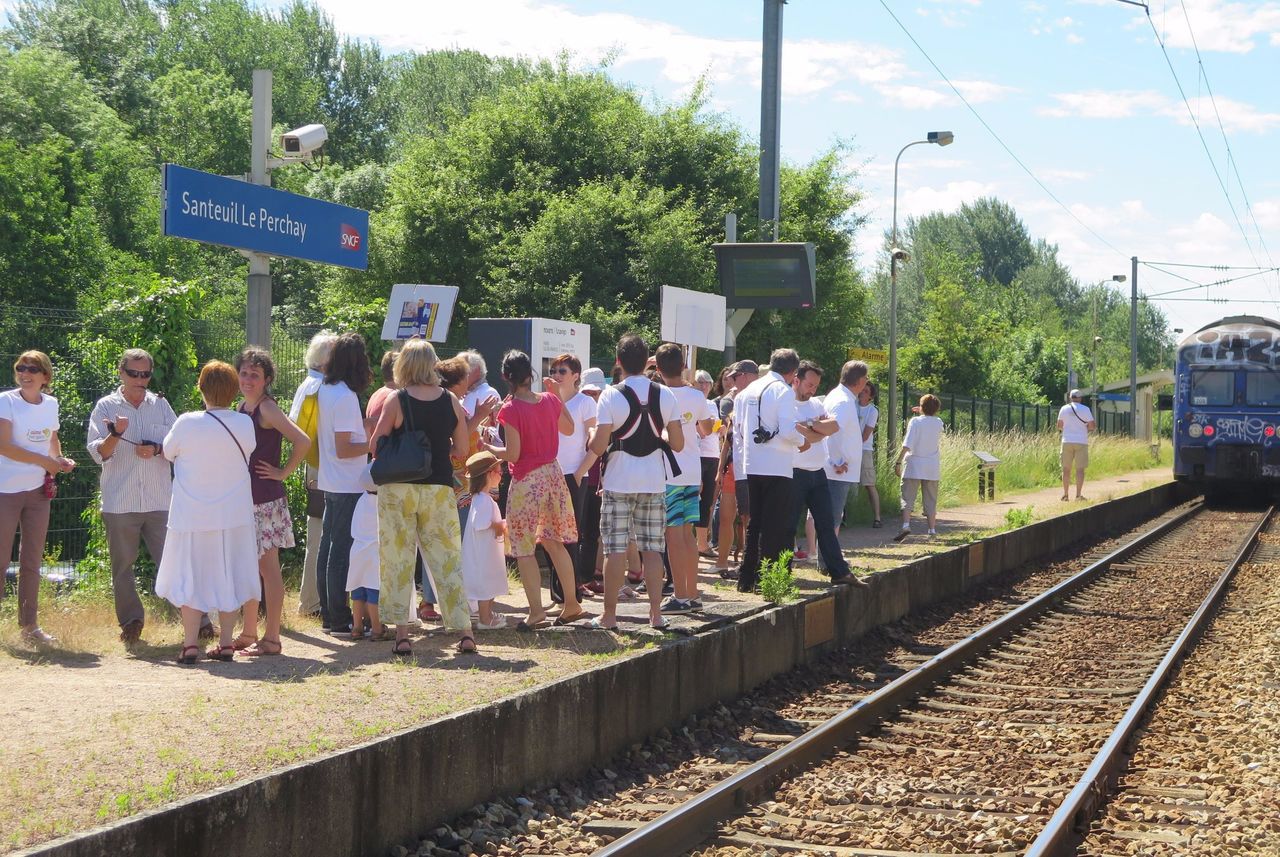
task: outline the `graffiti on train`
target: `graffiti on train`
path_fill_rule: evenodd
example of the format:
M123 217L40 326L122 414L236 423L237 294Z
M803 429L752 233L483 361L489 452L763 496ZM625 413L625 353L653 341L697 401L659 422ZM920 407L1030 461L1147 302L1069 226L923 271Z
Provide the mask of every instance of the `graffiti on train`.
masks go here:
M1245 364L1280 367L1280 332L1262 328L1244 329L1222 329L1201 331L1196 336L1197 341L1180 347L1179 358L1182 362L1194 364Z
M1200 437L1203 433L1203 427L1211 422L1213 426L1213 439L1218 442L1240 442L1258 444L1264 443L1266 426L1273 424L1273 420L1259 416L1231 417L1215 417L1202 413L1195 413L1190 416L1190 425L1195 427L1190 430L1191 437Z

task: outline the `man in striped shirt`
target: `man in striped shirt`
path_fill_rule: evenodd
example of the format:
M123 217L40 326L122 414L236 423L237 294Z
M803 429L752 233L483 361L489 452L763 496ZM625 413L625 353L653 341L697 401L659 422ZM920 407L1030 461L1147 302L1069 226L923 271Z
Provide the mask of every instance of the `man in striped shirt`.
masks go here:
M111 558L115 606L123 642L132 643L139 641L145 618L134 575L134 565L143 539L153 560L159 565L165 541L172 480L169 463L161 456L161 444L177 417L166 399L147 390L155 363L150 354L142 349L128 349L117 363L121 387L96 403L89 422L87 448L94 461L101 465L101 508ZM202 631L202 636L212 630L206 617Z

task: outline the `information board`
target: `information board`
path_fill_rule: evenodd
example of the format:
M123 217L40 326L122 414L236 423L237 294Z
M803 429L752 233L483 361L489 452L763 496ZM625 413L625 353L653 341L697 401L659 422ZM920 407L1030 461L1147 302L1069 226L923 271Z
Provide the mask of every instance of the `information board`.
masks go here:
M868 363L888 363L888 350L854 347L847 348L847 359L852 360L859 360Z
M419 336L433 342L445 342L459 290L456 286L409 284L395 284L392 289L382 331L382 339L390 341L408 339Z
M806 309L816 306L815 249L812 243L771 242L767 243L718 243L713 245L722 292L729 308L774 309Z
M660 336L665 341L719 351L723 351L725 346L726 300L724 296L664 285L661 288Z
M265 254L365 270L368 263L368 212L362 210L167 163L163 169L162 231L165 235Z

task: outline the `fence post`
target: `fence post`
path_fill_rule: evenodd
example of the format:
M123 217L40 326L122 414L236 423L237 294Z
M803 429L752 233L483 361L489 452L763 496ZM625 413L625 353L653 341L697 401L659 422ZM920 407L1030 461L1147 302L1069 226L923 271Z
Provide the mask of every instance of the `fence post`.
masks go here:
M950 398L949 426L949 430L954 433L955 425L955 396L953 393Z
M994 399L988 399L988 432L994 432L994 418L995 412L994 403Z

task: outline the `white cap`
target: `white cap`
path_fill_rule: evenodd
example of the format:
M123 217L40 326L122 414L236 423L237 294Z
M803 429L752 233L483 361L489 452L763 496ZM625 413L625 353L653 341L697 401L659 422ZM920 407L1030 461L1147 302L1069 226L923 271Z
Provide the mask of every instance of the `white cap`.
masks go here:
M1073 389L1069 392L1068 397L1070 399L1083 398L1081 391L1078 389Z
M603 391L606 385L606 378L603 370L595 367L590 367L583 371L580 381L580 389L584 390Z

